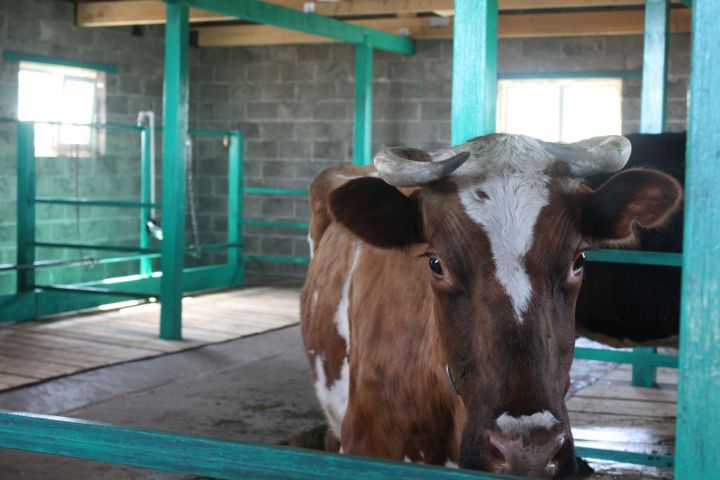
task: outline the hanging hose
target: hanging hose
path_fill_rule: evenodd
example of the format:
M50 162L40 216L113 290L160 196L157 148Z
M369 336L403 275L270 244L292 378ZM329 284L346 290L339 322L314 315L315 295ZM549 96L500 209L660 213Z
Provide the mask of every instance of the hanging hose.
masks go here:
M150 134L148 140L150 143L149 153L150 159L150 203L156 203L156 192L155 155L155 131L154 112L150 111L142 111L138 113L137 125L142 126L147 118L147 123ZM159 241L163 240L162 226L157 218L155 207L150 209L149 217L146 223L146 228L151 237Z
M189 134L186 138L187 179L186 181L187 185L188 198L190 209L191 226L193 235L194 247L191 251L191 255L196 258L200 258L202 255L202 250L199 238L197 219L194 182L194 165L192 151L193 142Z

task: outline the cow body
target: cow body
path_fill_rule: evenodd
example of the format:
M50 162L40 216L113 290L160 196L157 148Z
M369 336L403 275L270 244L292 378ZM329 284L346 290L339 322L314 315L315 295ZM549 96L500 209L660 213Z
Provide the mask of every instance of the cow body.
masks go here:
M622 347L641 345L677 345L679 327L681 268L673 267L591 262L585 267L586 272L576 309L576 321L578 333L611 346ZM632 134L627 137L632 143L633 149L626 168L654 168L671 175L682 184L684 183L686 133L664 133L660 134ZM643 251L677 253L682 252L683 212L681 208L672 215L661 229L637 231L637 242L628 247ZM595 189L609 179L609 174L588 177L589 184Z
M327 447L346 453L542 477L560 477L572 474L577 468L564 395L567 390L575 335L573 316L583 272L583 251L606 239L629 239L635 224L659 225L678 204L681 189L671 177L652 171L632 171L615 178L593 193L576 176L598 168L617 171L626 161L630 145L621 137L597 138L571 145L547 144L522 136L490 135L455 148L432 152L398 148L378 155L375 167L338 166L325 170L312 184L310 238L313 257L301 298L302 332L315 387L330 426Z

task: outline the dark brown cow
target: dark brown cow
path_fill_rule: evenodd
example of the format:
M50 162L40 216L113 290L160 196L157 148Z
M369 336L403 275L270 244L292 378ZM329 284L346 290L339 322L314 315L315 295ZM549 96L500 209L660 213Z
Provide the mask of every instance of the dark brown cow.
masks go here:
M489 135L454 148L431 152L408 149L387 149L376 155L375 168L343 166L327 168L311 187L311 239L314 255L301 299L303 337L318 396L341 452L542 477L562 477L577 469L565 400L574 345L574 310L583 272L584 251L606 241L622 242L633 239L633 225L658 226L678 205L682 189L672 177L653 170L631 170L618 174L593 193L579 178L586 174L617 171L627 162L631 146L624 137L599 137L572 144L552 144L517 135Z

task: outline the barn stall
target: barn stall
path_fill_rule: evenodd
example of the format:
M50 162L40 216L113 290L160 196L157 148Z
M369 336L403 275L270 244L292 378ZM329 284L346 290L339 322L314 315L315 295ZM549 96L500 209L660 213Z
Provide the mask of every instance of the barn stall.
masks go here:
M370 6L355 2L284 2L219 2L199 1L168 2L164 50L161 27L136 27L166 21L160 2L78 2L75 20L68 2L3 3L3 88L13 92L2 102L3 160L18 180L6 213L6 296L2 299L3 385L8 390L3 417L3 446L164 470L229 478L242 473L258 476L352 475L352 471L372 469L380 475L451 476L479 475L334 457L37 416L38 394L54 395L53 379L92 369L96 381L103 378L104 367L195 348L297 323L297 282L308 260L304 242L307 214L304 197L309 179L324 166L343 160L366 164L381 144L437 146L495 130L495 79L620 79L623 132L684 130L685 82L689 74L691 11L694 55L686 189L686 241L683 255L600 251L593 260L683 266L685 295L679 396L675 357L637 349L633 352L577 348L576 358L630 363L630 367L596 373L587 384L578 383L568 403L581 456L597 460L595 468L618 468L606 460L642 464L647 474L684 478L711 477L717 470L717 410L710 400L716 390L717 293L712 274L712 191L708 183L715 163L717 135L707 131L719 101L710 81L718 35L708 26L717 6L695 0L690 8L664 2L637 2L500 2L499 8L491 2L404 2ZM95 99L86 118L77 113L43 112L42 106L19 106L26 85L41 76L61 78L64 91L90 84L105 90L103 100ZM253 287L182 298L185 293L249 285ZM106 310L100 314L51 317L96 307ZM158 428L158 424L119 419L114 424ZM264 342L260 335L242 340L243 349ZM157 127L140 110L163 116ZM324 16L358 16L343 24ZM355 47L322 45L329 38ZM76 139L43 143L34 137ZM81 392L64 395L82 405ZM179 416L196 414L166 405ZM213 25L237 17L246 22ZM676 401L682 420L675 429ZM73 411L58 404L52 413ZM191 423L181 433L199 432ZM163 155L152 153L156 140ZM54 67L76 69L60 74ZM668 40L671 52L668 83Z

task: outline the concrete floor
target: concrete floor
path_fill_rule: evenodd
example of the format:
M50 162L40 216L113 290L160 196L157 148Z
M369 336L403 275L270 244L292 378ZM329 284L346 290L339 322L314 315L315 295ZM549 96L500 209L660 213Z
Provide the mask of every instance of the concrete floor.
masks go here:
M295 326L265 334L156 358L104 368L0 394L0 408L66 416L128 426L133 426L256 443L277 443L321 423L323 419L314 395L300 338L299 327ZM26 479L39 480L176 479L184 476L78 460L0 449L0 480Z

